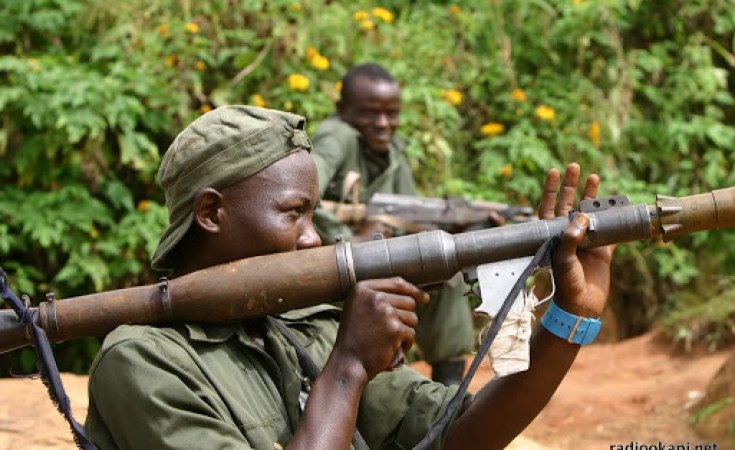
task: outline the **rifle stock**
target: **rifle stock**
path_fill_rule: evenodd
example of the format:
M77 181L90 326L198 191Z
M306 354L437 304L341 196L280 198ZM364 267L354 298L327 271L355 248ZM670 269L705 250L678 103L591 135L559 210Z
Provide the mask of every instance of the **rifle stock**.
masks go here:
M458 272L483 264L532 255L545 240L562 232L570 222L566 216L450 235L438 230L356 244L341 242L331 246L249 258L197 271L166 282L167 293L163 293L160 284L135 287L40 303L37 316L40 325L54 342L92 336L102 336L121 324L163 324L174 321L203 322L231 322L343 299L356 282L367 279L400 276L418 285L429 286L448 280ZM590 215L590 228L582 247L591 247L661 237L666 241L698 231L735 227L735 187L681 198L658 196L655 204L628 205L625 196L587 201L581 209ZM29 344L29 335L10 309L0 312L0 354Z

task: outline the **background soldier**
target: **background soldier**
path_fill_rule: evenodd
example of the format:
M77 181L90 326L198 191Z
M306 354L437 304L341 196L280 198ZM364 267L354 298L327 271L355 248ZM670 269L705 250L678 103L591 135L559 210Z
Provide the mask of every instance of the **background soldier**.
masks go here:
M336 106L336 114L322 123L313 137L314 150L312 154L316 161L319 174L319 188L322 199L334 201L354 200L345 196L356 194L358 202L365 203L374 193L416 195L416 190L408 161L405 154L406 141L396 133L401 107L400 86L388 71L378 64L368 63L353 67L345 75L342 81L341 97ZM432 366L432 379L448 385L461 383L465 365L465 356L473 351L473 325L471 308L465 293L468 289L459 275L438 290L432 291L430 304L418 306L419 323L416 330L416 341L425 359ZM333 244L337 235L358 242L370 239L376 232L391 238L395 228L381 222L366 222L353 231L324 209L316 209L315 226L324 244Z

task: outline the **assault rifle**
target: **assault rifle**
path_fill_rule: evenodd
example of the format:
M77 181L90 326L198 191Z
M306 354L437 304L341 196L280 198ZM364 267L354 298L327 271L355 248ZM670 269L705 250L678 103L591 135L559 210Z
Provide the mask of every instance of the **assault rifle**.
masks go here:
M498 202L469 200L459 197L437 198L395 194L376 193L372 195L367 203L349 203L321 200L320 207L335 215L340 222L350 225L358 224L367 221L378 221L413 232L451 228L464 230L471 226L499 222L517 223L535 220L534 210L531 206L513 205Z
M116 290L59 300L50 299L33 308L37 322L53 342L92 336L102 336L122 324L162 324L174 321L209 322L229 322L283 312L322 303L342 300L354 284L361 280L398 276L420 286L436 285L449 279L461 270L468 284L479 283L480 290L497 294L491 284L499 277L492 265L518 261L533 255L549 237L559 235L569 224L568 216L453 234L438 230L355 244L343 241L329 246L249 258L205 269L157 284ZM592 247L660 237L667 241L698 231L735 227L735 187L678 198L658 195L655 205L630 205L626 197L620 196L588 200L581 203L580 210L590 215L590 226L582 247ZM29 345L29 334L11 310L2 310L0 314L0 353ZM483 309L489 297L483 294Z

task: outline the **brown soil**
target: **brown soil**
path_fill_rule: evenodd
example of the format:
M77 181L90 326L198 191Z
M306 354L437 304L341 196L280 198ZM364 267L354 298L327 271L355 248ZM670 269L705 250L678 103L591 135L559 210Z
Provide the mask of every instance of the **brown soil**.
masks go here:
M582 350L570 372L547 407L510 448L517 450L613 449L636 443L648 445L660 442L666 445L693 450L697 444L713 443L697 436L689 424L690 411L688 407L702 392L732 350L713 353L680 354L648 334L613 344L594 344ZM48 398L44 385L38 379L0 379L0 386L0 449L73 449L74 445L67 426ZM64 373L63 380L77 420L83 421L87 407L86 377ZM493 376L489 365L483 364L471 385L471 389L476 389ZM427 372L426 364L418 363L413 365L418 371Z

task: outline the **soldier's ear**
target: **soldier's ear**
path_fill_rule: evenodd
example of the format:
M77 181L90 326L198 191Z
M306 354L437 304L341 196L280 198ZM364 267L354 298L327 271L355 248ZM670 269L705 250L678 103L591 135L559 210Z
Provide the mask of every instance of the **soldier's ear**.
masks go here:
M224 213L222 201L223 195L218 191L212 188L206 187L197 192L194 202L194 221L201 230L206 233L218 233L220 230L220 222Z

